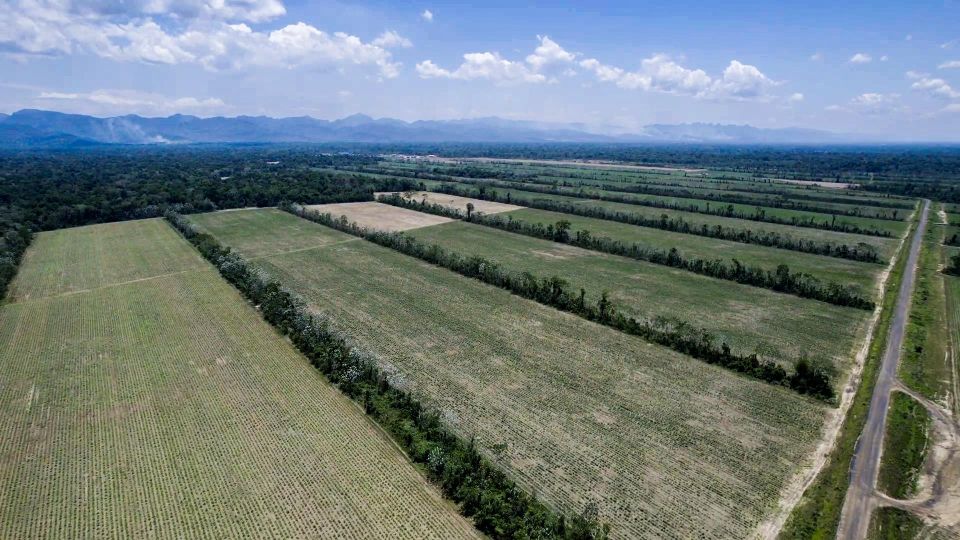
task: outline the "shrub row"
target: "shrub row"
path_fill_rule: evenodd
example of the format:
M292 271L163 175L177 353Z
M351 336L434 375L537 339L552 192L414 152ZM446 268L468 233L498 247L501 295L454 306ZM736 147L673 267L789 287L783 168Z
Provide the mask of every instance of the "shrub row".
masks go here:
M30 227L25 221L21 212L14 208L6 206L0 206L0 302L4 299L9 285L15 276L20 263L27 248L32 241L33 235Z
M308 210L298 205L285 205L282 209L309 220L347 233L458 273L507 290L519 296L565 311L693 357L776 385L786 386L802 394L808 394L823 400L832 400L834 393L827 368L815 365L804 358L798 360L792 375L775 362L759 359L756 354L744 355L733 353L725 342L717 347L715 336L686 322L672 318L658 317L651 320L640 320L624 315L612 305L605 291L595 304L586 302L586 292L583 288L577 292L570 290L568 283L559 277L539 278L528 272L519 273L504 270L497 263L478 256L464 256L447 250L435 244L427 244L403 233L382 231L363 227L351 222L344 216L335 219L332 215Z
M706 224L695 225L679 217L669 218L665 213L658 218L648 217L642 215L608 210L600 207L536 198L514 201L509 193L505 196L501 196L494 190L468 190L450 185L440 185L432 189L437 192L498 202L522 204L531 208L563 213L669 231L743 243L752 244L857 261L877 263L881 262L875 248L868 244L860 243L855 246L799 239L773 232L756 232L749 229L735 229L718 225L710 226Z
M831 221L820 221L812 217L805 219L794 217L787 218L769 214L762 208L757 206L752 213L737 210L731 205L710 208L709 204L704 208L694 203L686 204L648 199L639 199L623 195L595 193L580 191L566 191L555 187L542 185L519 184L500 181L472 180L457 180L458 183L477 185L482 188L487 186L548 195L555 195L657 208L753 221L848 233L882 237L891 237L891 232L879 229L863 227L846 222L837 222L835 214Z
M835 222L836 216L865 217L882 220L903 221L910 211L900 212L900 208L894 208L885 213L866 215L861 207L846 209L824 206L795 200L782 194L775 198L761 198L738 192L700 193L683 186L669 187L653 184L587 184L535 178L521 181L539 186L575 188L592 188L611 192L628 193L707 201L707 208L701 208L695 204L666 203L658 201L618 197L616 202L672 209L759 221L780 220L771 222L819 228L828 222L818 221L812 217L807 220L792 218L780 218L776 216L767 216L762 208L774 208L821 213L833 215L834 220L829 224L835 229L845 226L861 229L852 225ZM735 211L732 206L712 208L708 205L711 201L733 204L752 205L756 207L753 213L739 212ZM569 191L555 191L559 194L604 200L607 195L587 192L573 194ZM533 186L524 186L506 182L499 182L504 188L526 189ZM867 207L874 205L860 203Z
M516 220L512 216L488 215L470 212L468 216L457 210L441 205L406 198L397 194L379 195L378 200L384 203L470 222L519 234L573 245L579 247L680 269L715 278L763 288L838 305L871 310L875 304L861 295L855 287L841 285L834 282L823 283L813 276L800 272L791 272L787 264L780 264L774 272L755 266L745 266L734 258L731 265L719 259L686 258L680 255L676 247L668 250L654 248L638 243L629 244L606 237L592 235L588 230L577 230L574 235L569 234L570 222L563 220L547 225Z
M460 439L441 424L438 414L428 410L409 393L399 389L393 384L391 375L380 370L375 359L348 344L348 340L333 328L328 318L310 312L303 301L209 235L198 231L182 216L168 212L166 219L211 262L217 267L222 276L258 307L263 317L289 338L314 366L351 398L364 406L365 411L387 430L417 464L421 464L432 481L440 486L445 496L458 503L461 513L472 519L479 530L494 538L531 538L606 539L610 528L597 522L596 508L590 507L582 515L568 519L551 511L533 496L527 494L478 453L473 442Z

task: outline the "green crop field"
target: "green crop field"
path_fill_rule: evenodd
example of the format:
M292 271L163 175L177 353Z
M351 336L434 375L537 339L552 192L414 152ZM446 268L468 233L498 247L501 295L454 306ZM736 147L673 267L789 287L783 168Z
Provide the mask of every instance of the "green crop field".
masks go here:
M729 203L715 200L629 193L586 187L568 187L558 186L560 191L574 195L581 194L580 197L614 197L637 202L691 207L705 211L730 208L732 211L749 215L754 214L758 208L763 211L765 215L787 220L795 219L803 221L812 219L819 223L830 223L833 218L837 224L847 224L869 229L887 231L894 235L901 235L906 229L906 222L857 216L839 215L834 216L830 214L803 210L759 206L763 203L749 204ZM545 187L537 184L527 184L520 182L510 182L521 190L525 187L536 189ZM896 209L897 216L903 219L910 215L911 210ZM877 209L882 213L889 213L895 210ZM502 189L492 185L489 189Z
M889 258L895 250L898 243L898 238L888 238L793 226L761 222L681 211L594 200L567 196L535 193L515 189L497 188L492 190L503 196L510 195L513 204L524 205L524 201L543 199L581 206L602 208L611 211L644 216L657 219L664 215L671 219L679 217L696 227L705 224L711 227L717 225L737 230L748 229L757 232L770 232L797 238L855 246L862 243L874 246L882 257ZM425 184L429 188L442 183L428 180ZM475 189L470 186L457 184L467 189Z
M644 171L606 170L587 167L522 164L514 163L505 165L471 162L464 165L477 170L487 170L494 176L505 172L516 179L532 177L553 182L567 182L573 184L593 184L604 183L625 185L636 184L645 184L698 190L704 192L733 192L758 197L786 197L810 195L830 199L839 206L849 205L869 207L873 203L900 202L910 207L913 200L902 197L865 192L854 189L840 189L810 185L798 185L729 172L706 171L694 173L655 171ZM383 161L378 165L385 170L410 172L426 169L443 173L453 172L457 166L432 163L427 166L387 161Z
M728 261L736 259L745 264L773 270L780 264L786 264L793 271L808 273L822 280L858 286L865 295L873 295L877 278L886 265L868 263L737 242L729 241L643 227L617 222L529 208L503 214L518 220L549 225L564 219L571 223L570 233L573 237L577 231L587 230L594 236L604 236L628 243L637 243L667 250L676 247L682 256L703 258L708 260L719 259Z
M578 513L593 501L618 538L670 534L676 537L745 538L772 511L788 479L802 466L816 443L828 407L787 390L745 378L613 330L552 309L364 241L338 241L351 238L287 214L270 211L249 211L245 229L222 227L221 219L234 219L226 212L190 218L242 254L256 253L286 230L312 228L321 247L280 252L257 259L257 264L303 297L316 309L327 312L358 345L376 354L394 379L440 410L444 420L466 438L474 437L481 450L524 486L552 505Z
M0 538L249 538L253 537L444 538L478 536L474 529L452 508L355 404L330 385L164 222L153 219L40 233L17 278L13 302L0 307L0 500Z
M575 290L582 287L589 292L588 301L596 301L603 290L608 291L615 305L628 314L639 317L672 316L705 328L740 352L758 352L763 356L790 364L804 354L831 360L841 374L847 369L854 349L869 316L869 312L791 296L759 288L711 278L672 268L599 253L463 222L456 222L407 232L410 236L468 255L478 255L500 263L508 268L545 277L556 275L569 281Z
M38 236L32 249L27 252L17 279L13 282L9 296L14 301L88 290L112 284L207 267L201 257L191 249L185 250L175 235L171 235L168 227L156 220L141 220L114 226L91 226L50 232ZM139 238L138 242L132 243L130 238Z

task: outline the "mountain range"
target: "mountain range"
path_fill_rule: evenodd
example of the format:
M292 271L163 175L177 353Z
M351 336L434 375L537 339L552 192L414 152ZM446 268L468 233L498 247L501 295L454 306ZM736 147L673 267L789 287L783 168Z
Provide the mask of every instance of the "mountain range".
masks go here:
M632 133L605 126L590 126L583 124L548 123L503 119L495 117L458 120L408 122L389 118L374 119L361 113L331 121L307 117L274 118L262 116L212 117L206 118L177 114L165 117L119 116L106 118L49 111L26 109L8 115L0 113L0 148L69 147L111 144L142 145L208 143L320 143L345 142L389 143L446 142L494 142L695 143L758 144L826 144L869 142L863 138L823 131L797 128L767 129L744 125L705 124L649 125Z

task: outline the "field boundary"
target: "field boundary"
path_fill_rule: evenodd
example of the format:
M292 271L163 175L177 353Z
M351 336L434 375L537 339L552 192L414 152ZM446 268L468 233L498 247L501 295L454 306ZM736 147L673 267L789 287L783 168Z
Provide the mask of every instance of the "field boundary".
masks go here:
M764 289L776 292L845 307L869 310L875 307L874 302L861 296L856 289L833 282L824 282L816 277L797 272L791 272L785 264L774 272L757 266L745 266L735 259L731 265L719 259L710 260L697 257L684 257L674 248L670 250L648 246L637 242L629 244L608 237L578 232L572 237L560 221L555 225L544 226L508 216L506 220L497 215L476 214L466 215L441 203L420 202L399 194L388 194L377 199L381 202L399 207L442 216L532 238L570 245L583 249L681 270L711 278Z
M411 236L398 232L389 232L372 229L307 208L301 205L292 204L284 209L295 216L365 239L370 242L504 290L516 295L645 340L650 343L666 347L693 358L775 386L782 386L803 395L827 402L834 400L834 389L828 373L801 357L796 363L793 372L789 373L777 363L759 358L757 354L744 355L732 352L726 345L717 347L711 334L684 321L670 318L657 317L650 320L640 320L623 314L609 301L607 293L603 293L595 305L585 303L586 290L580 289L579 295L568 290L566 282L559 277L541 278L527 272L520 273L502 269L499 264L481 257L466 257L435 244L426 244Z
M865 250L845 244L840 244L829 241L798 239L776 232L755 232L751 229L741 229L716 225L712 227L706 224L697 225L678 216L670 219L656 218L634 213L627 213L596 206L578 205L570 202L534 198L515 201L509 195L505 201L499 194L477 190L467 191L458 185L450 182L432 187L435 192L498 202L519 203L529 208L562 213L679 233L775 248L864 262L880 262L875 249ZM789 227L789 225L773 224L780 226Z
M394 387L388 374L381 370L375 357L351 345L350 339L335 329L329 318L310 312L303 300L284 288L282 284L251 267L247 261L210 235L199 231L181 215L169 212L166 221L219 270L220 274L246 298L257 306L262 317L282 334L288 336L294 345L326 379L357 404L362 403L365 412L388 432L414 462L424 467L429 479L437 484L445 498L457 504L458 512L472 520L478 530L493 537L527 537L535 535L574 540L606 540L610 526L600 524L593 516L563 515L550 509L534 495L524 491L502 471L480 455L472 442L464 441L443 425L438 414L428 409L414 395Z
M878 324L885 309L890 287L894 285L899 289L900 282L888 285L888 281L898 265L903 260L904 248L915 229L914 218L919 210L915 209L911 216L911 225L904 234L896 251L889 264L880 277L877 284L879 294L874 312L869 322L863 343L855 356L855 361L842 391L840 404L825 424L821 441L811 457L812 464L805 466L784 491L775 514L758 527L754 536L768 540L778 537L789 519L801 502L808 489L816 482L827 463L833 458L832 454L835 449L858 391L863 385L863 376L873 343L877 335Z

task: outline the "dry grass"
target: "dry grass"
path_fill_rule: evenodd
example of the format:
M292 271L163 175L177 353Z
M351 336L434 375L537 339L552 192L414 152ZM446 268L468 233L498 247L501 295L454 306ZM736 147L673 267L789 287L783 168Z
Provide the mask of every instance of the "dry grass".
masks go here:
M307 205L306 208L324 213L329 213L335 216L346 216L349 220L368 227L375 227L389 231L403 231L430 226L453 221L449 218L422 213L377 202L356 202L354 203L342 203L315 205Z
M437 204L466 213L466 208L468 203L472 203L476 212L487 214L493 214L512 211L521 209L524 207L515 205L495 202L472 198L463 197L432 192L419 191L413 193L408 198L419 201L427 200L427 202Z

